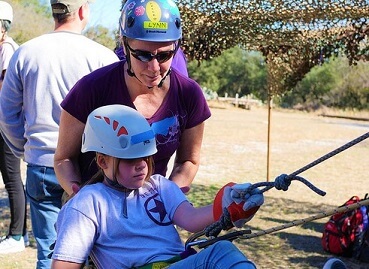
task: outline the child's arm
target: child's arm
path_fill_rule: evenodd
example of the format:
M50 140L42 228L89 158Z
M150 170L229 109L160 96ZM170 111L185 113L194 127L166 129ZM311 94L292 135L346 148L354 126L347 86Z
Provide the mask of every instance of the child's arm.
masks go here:
M82 264L69 262L65 261L57 260L53 260L52 262L51 269L80 269L82 266Z
M174 215L173 222L180 227L192 233L197 232L202 230L212 223L214 222L213 213L213 205L210 205L202 207L196 208L191 204L187 201L186 201L179 205Z
M218 221L222 215L225 208L230 215L230 226L222 228L224 229L229 229L234 226L240 228L253 217L259 208L264 202L263 194L257 189L250 190L250 193L244 197L240 197L236 195L241 191L246 191L251 187L250 183L241 184L229 183L220 189L214 200L214 204L208 206L196 208L191 205L188 201L182 203L175 212L173 221L173 223L190 232L197 232L202 230L215 221Z

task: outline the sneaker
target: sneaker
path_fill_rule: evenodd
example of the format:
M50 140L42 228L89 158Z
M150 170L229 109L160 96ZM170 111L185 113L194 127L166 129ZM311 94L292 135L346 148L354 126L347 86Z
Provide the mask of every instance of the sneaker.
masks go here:
M344 262L339 259L335 258L330 258L325 264L323 268L324 269L347 269L347 268Z
M30 245L29 236L28 238L28 233L26 233L23 237L25 247L28 247Z
M23 237L18 241L9 236L10 237L7 237L1 241L0 242L0 254L4 254L20 252L24 250L25 248Z

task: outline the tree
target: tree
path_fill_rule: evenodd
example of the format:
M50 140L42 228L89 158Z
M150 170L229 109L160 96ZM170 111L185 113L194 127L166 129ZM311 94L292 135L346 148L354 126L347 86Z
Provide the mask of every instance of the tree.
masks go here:
M326 98L329 92L334 86L336 82L335 81L336 76L335 75L334 66L331 61L319 66L314 67L294 88L294 89L282 95L280 103L281 107L287 107L291 108L297 105L302 105L304 108L309 110L317 108L323 104L327 105L325 101L329 102Z
M237 93L241 96L253 93L261 97L265 96L266 88L266 71L263 59L259 53L255 52L248 52L237 46L226 51L219 56L213 59L205 61L202 61L200 66L196 61L190 62L188 67L190 75L193 78L202 86L210 89L218 93L218 95L223 96L227 94L234 97Z
M369 80L367 76L369 69L369 63L365 62L360 62L353 66L349 64L347 57L337 57L331 59L322 65L314 67L305 77L302 81L297 84L291 91L285 93L280 97L279 104L283 107L293 108L298 105L300 109L313 110L323 106L344 109L368 109L369 93Z
M15 41L19 44L21 44L33 38L49 32L53 31L54 27L54 21L52 17L50 5L41 5L38 0L12 0L11 2L14 12L14 21L10 30L10 34ZM98 26L87 29L85 35L94 40L112 49L115 48L116 43L111 32L106 28L102 26Z
M342 70L339 75L340 80L337 78L335 87L330 91L330 95L331 105L342 109L359 109L357 110L369 109L369 80L368 76L369 70L369 63L365 62L360 62L355 66L349 67L346 59L346 68Z
M14 20L12 26L10 30L10 34L15 41L19 44L21 44L35 37L53 30L53 20L50 12L50 8L48 8L39 4L38 0L12 0L11 4L13 8L14 16Z
M91 39L113 50L117 46L117 42L112 38L111 37L111 32L107 28L100 25L97 25L97 26L89 28L85 33L86 36Z

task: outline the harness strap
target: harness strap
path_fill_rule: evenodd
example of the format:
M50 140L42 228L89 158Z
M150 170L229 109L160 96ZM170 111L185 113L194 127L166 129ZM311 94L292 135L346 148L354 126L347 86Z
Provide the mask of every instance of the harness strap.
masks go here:
M143 266L136 268L132 268L135 269L164 269L169 267L169 265L184 259L188 257L197 253L198 252L194 249L190 247L178 255L175 256L167 260L150 263Z

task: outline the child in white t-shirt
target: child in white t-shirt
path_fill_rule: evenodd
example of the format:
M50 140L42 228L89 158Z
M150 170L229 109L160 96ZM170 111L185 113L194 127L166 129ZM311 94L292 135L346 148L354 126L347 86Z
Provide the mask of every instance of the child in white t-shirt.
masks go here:
M263 195L257 192L248 199L253 201L250 208L243 208L242 204L225 205L224 201L232 199L224 188L217 195L219 202L207 206L195 208L176 184L160 175L152 175L153 167L152 157L156 152L155 133L146 120L137 110L121 105L110 105L95 109L88 117L82 140L82 152L96 151L96 161L100 169L100 174L95 177L64 205L60 212L56 226L58 234L53 255L52 269L80 268L89 255L98 268L152 268L163 264L169 268L216 268L230 268L255 269L255 265L250 261L230 241L220 241L195 254L182 259L181 254L185 250L175 225L191 232L201 231L216 220L216 212L223 210L223 206L238 211L237 215L231 216L233 223L243 223L251 218L263 202Z

